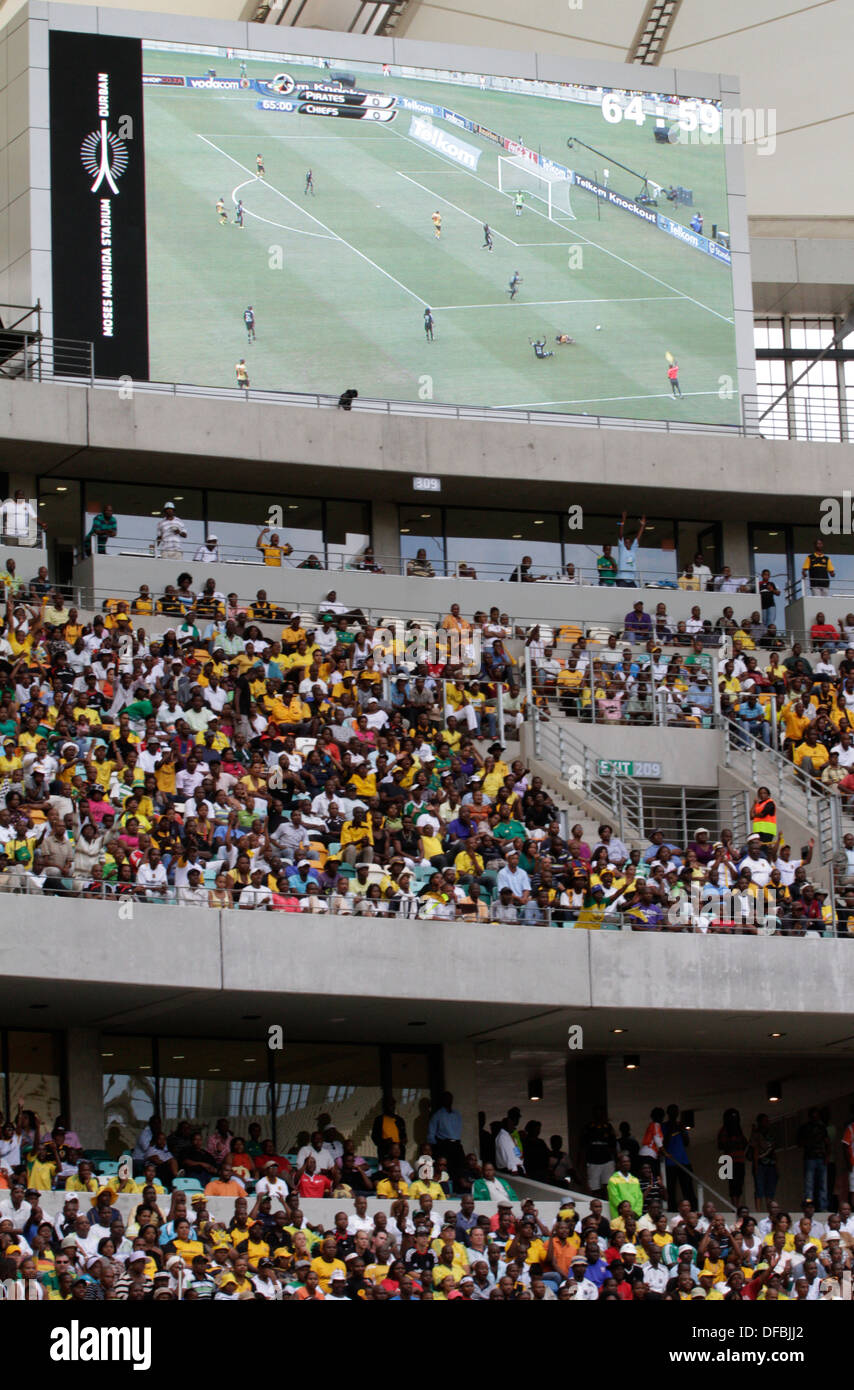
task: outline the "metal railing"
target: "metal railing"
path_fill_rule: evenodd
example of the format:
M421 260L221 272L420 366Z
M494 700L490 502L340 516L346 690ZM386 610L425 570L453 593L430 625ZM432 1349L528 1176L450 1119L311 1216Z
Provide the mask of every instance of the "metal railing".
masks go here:
M775 912L743 920L730 914L728 908L696 914L675 899L661 906L647 919L626 909L538 905L535 895L526 905L503 905L488 883L479 899L483 912L472 902L416 895L406 898L377 898L327 891L300 895L281 885L271 897L258 898L256 890L241 901L242 887L231 889L231 903L192 900L170 883L162 889L148 889L133 882L89 878L75 875L74 880L33 873L18 866L12 871L0 869L0 895L48 898L59 902L77 900L133 904L133 911L177 906L192 911L254 911L340 916L364 916L404 920L465 921L476 925L622 931L665 931L700 935L801 936L807 933L823 937L836 936L835 921L799 920L795 926ZM202 884L203 899L213 890L213 884Z
M785 810L814 830L823 861L827 861L842 844L842 836L849 829L854 830L854 822L844 816L841 798L824 790L815 779L799 772L792 762L757 738L745 728L736 729L732 721L726 719L723 723L724 733L724 761L726 766L748 777L754 787L767 786L779 809Z
M835 385L826 388L812 385L794 389L780 399L780 387L741 397L745 431L772 440L798 440L841 443L850 442L854 436L854 398L850 393L840 394Z

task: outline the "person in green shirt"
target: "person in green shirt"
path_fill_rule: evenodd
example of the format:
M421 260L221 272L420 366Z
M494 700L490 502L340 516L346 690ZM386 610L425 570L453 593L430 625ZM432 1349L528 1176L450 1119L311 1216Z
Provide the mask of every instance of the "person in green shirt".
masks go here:
M506 808L502 808L501 818L492 830L493 838L500 840L512 840L518 838L524 840L528 837L525 827L519 820L512 818Z
M612 547L610 543L604 543L602 549L602 555L597 558L597 570L599 578L599 586L614 587L618 570L617 560L611 554Z
M607 1189L611 1221L617 1217L620 1204L625 1201L629 1202L636 1217L640 1218L643 1212L643 1197L639 1181L631 1172L631 1155L624 1151L619 1154L617 1169L608 1180Z
M116 536L117 532L117 521L114 515L112 506L108 503L102 511L95 515L90 528L84 539L84 548L87 555L92 555L92 536L96 539L98 554L102 555L106 553L107 540Z

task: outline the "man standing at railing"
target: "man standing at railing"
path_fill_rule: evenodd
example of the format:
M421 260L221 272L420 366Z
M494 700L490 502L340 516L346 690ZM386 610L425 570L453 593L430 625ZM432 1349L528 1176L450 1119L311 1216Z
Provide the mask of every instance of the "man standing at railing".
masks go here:
M638 575L637 570L639 546L646 526L645 516L641 517L637 534L630 543L626 543L625 532L625 526L627 514L624 510L618 527L617 568L616 586L621 587L638 587Z
M817 595L822 596L828 592L831 578L835 573L832 561L824 551L823 541L819 538L815 543L814 549L806 558L802 567L802 576L809 581L810 592L813 596Z
M160 558L175 560L182 560L181 539L186 539L188 534L185 524L176 515L175 508L173 502L167 502L163 508L163 515L157 525L156 541Z
M115 538L117 531L117 523L111 504L106 504L101 512L97 513L94 517L91 526L84 539L84 549L87 556L92 554L92 536L96 538L98 555L106 554L107 543L108 539Z

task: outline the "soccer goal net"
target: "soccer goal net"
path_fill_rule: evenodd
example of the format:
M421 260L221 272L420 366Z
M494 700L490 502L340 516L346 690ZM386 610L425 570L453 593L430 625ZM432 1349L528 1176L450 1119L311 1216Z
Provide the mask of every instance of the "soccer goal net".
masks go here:
M542 169L521 156L498 156L498 185L501 192L510 196L520 193L543 204L550 219L575 217L570 199L571 181L568 177Z

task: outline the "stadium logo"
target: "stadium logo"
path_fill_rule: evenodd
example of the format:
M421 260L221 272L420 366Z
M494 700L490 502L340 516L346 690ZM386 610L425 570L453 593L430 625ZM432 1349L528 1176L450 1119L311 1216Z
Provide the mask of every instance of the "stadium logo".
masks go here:
M295 90L295 82L289 73L279 73L272 78L267 85L269 89L283 95L288 95Z
M112 133L108 131L106 119L102 119L98 130L92 132L86 136L81 145L81 160L86 171L94 179L90 191L95 194L105 183L116 196L119 191L116 181L126 172L129 162L129 157L125 143Z
M481 151L464 141L451 137L427 120L413 116L409 133L411 137L431 147L438 152L471 170L477 169Z

